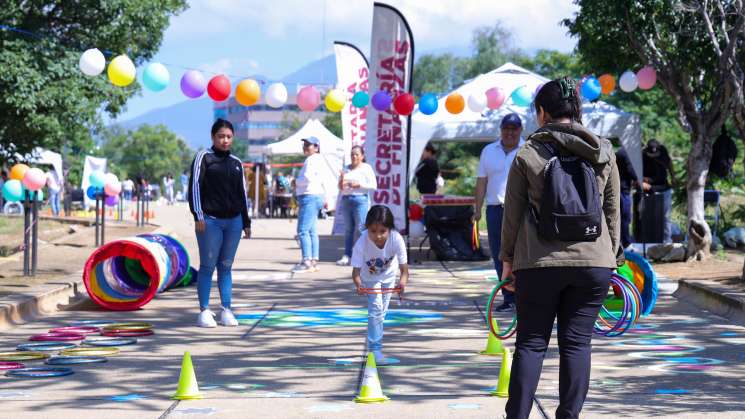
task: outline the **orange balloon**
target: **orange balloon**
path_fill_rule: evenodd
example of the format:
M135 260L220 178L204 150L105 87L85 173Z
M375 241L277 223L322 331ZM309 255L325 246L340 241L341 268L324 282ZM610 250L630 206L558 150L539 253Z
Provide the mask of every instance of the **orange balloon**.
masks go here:
M600 83L601 87L601 93L607 95L611 93L615 89L616 83L615 78L610 74L603 74L597 79Z
M11 170L9 178L21 181L24 179L26 173L29 169L30 168L26 165L21 163L14 165L11 169Z
M465 106L465 101L462 95L458 93L452 93L446 98L445 106L448 112L452 114L459 114L464 110Z
M255 80L249 79L245 79L238 83L236 87L235 94L236 101L240 104L244 106L250 106L258 102L261 94L259 85Z

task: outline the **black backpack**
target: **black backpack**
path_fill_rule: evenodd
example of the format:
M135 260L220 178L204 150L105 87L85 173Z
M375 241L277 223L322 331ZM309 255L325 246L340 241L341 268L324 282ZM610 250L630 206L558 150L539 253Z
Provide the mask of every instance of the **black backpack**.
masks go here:
M579 242L591 242L596 240L602 232L602 210L595 172L591 164L586 160L575 155L560 155L554 145L540 142L552 156L546 164L544 172L544 186L539 212L531 206L530 211L537 226L539 235L546 239Z
M721 134L714 143L712 149L712 156L709 167L709 172L721 178L726 178L730 176L737 156L737 146L724 128Z

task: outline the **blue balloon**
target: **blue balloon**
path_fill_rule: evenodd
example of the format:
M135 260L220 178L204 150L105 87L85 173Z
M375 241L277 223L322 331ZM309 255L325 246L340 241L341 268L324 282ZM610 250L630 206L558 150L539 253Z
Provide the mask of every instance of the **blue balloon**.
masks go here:
M431 93L427 93L422 95L419 101L419 111L426 115L432 115L437 111L438 107L438 101L436 95Z
M166 67L159 63L151 63L145 69L142 76L142 80L145 87L150 90L156 92L164 90L168 85L170 81L170 75Z
M362 108L368 105L369 101L369 94L363 91L358 91L353 95L352 99L352 103L355 107L360 108Z
M95 187L98 188L103 188L105 185L106 179L105 175L102 171L98 170L96 170L91 173L89 177L89 181L90 185Z
M602 92L602 88L600 83L598 79L594 77L588 77L583 83L581 87L581 95L590 102L596 99L600 96Z
M23 200L24 196L24 188L20 180L15 179L5 181L2 190L2 194L5 200L9 202L14 202Z
M101 189L93 186L89 186L86 192L87 197L92 200L95 200L97 196L101 191Z
M517 106L525 107L529 106L532 100L532 93L527 86L521 86L513 91L511 95L512 102Z

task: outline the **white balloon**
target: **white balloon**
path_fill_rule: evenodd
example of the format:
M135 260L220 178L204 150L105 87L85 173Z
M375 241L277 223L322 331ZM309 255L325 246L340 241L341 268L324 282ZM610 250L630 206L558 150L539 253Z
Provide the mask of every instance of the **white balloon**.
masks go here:
M80 70L85 74L89 76L96 76L102 73L106 64L105 56L97 48L92 48L85 51L80 57L79 66Z
M287 101L288 97L288 92L284 84L280 83L273 83L267 88L265 96L265 100L268 106L275 108L279 108L283 106Z
M409 229L410 237L423 237L426 233L424 224L420 221L410 221L409 225Z
M633 71L628 70L622 74L619 81L619 85L621 90L625 92L632 92L637 89L638 85L638 79L636 75Z
M468 106L470 110L476 113L480 113L486 108L487 104L487 98L485 94L471 94L468 99Z
M120 182L118 178L115 174L111 173L106 173L104 178L105 180L105 185L109 185L110 184L112 185Z

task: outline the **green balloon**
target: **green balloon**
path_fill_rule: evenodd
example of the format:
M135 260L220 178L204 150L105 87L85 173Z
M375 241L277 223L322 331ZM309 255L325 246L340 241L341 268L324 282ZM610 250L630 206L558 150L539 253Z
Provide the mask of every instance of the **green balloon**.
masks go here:
M3 196L6 201L13 202L19 201L23 200L24 196L24 188L21 182L17 179L13 179L5 182L2 191Z

